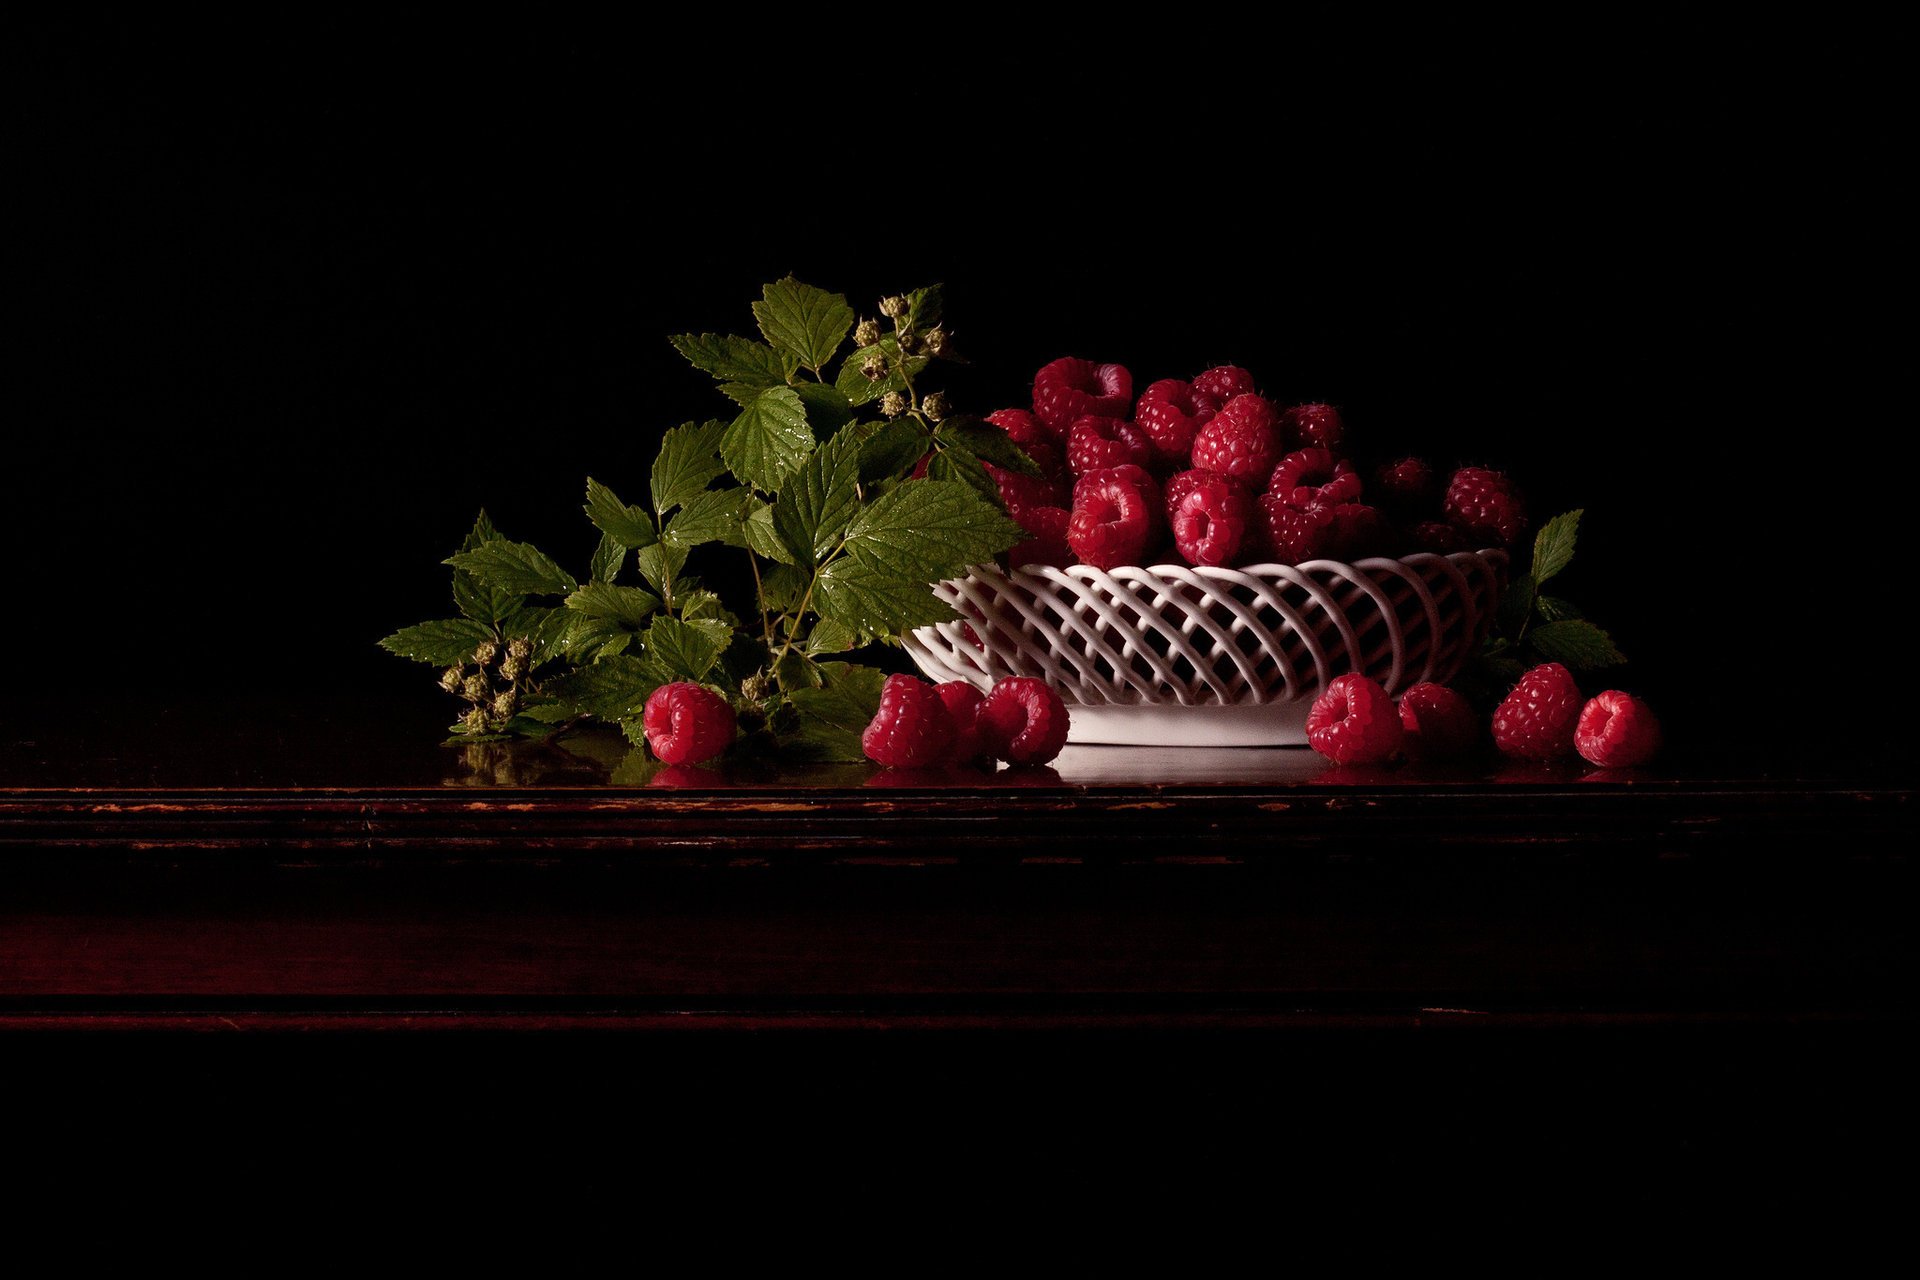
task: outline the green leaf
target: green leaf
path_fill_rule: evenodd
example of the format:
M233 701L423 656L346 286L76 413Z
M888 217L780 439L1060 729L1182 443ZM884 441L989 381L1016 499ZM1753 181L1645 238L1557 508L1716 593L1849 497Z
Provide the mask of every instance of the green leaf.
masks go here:
M772 510L775 530L798 564L809 567L831 553L860 509L858 484L859 466L859 443L856 434L844 430L814 452L789 481Z
M529 544L514 542L497 537L473 550L460 552L443 562L472 573L486 585L523 594L567 594L578 584L546 554Z
M585 713L609 720L617 720L641 710L647 697L662 683L651 664L629 656L615 655L576 668L543 684L542 691L544 695L575 706Z
M702 681L712 669L732 635L732 628L724 623L710 620L690 622L663 616L655 619L643 637L646 648L644 659L664 683L674 680Z
M1544 583L1564 569L1571 561L1574 555L1579 522L1584 510L1576 509L1555 517L1542 526L1536 536L1531 572L1536 584Z
M922 356L903 357L897 338L890 335L877 344L853 351L841 365L835 380L835 386L856 406L867 404L878 399L888 391L905 391L909 377L917 377L927 366L929 358ZM869 380L861 370L868 358L878 356L885 364L887 373L878 380Z
M763 300L753 304L753 312L763 334L774 347L793 353L806 367L817 371L829 361L854 325L855 315L844 297L801 283L790 276L763 288Z
M725 422L716 420L697 425L688 423L665 432L650 473L650 491L656 513L662 516L703 490L726 469L718 456L721 439L728 428Z
M843 664L830 664L824 668L828 681L823 688L795 688L789 698L798 715L797 728L782 739L782 749L804 760L857 760L865 758L860 737L877 711L885 673L873 668Z
M758 342L734 336L711 334L680 334L669 339L675 349L693 365L724 383L734 383L757 387L785 385L795 370L791 359Z
M783 565L792 564L792 555L781 542L775 526L772 507L756 500L743 524L743 538L746 545L755 553Z
M859 476L862 483L869 484L910 471L925 454L930 444L930 438L925 430L915 419L904 417L886 423L864 440L860 447Z
M671 520L666 530L666 537L681 546L690 548L701 543L713 541L738 542L742 533L742 516L749 493L739 486L724 489L704 491L691 497Z
M855 647L859 637L850 629L838 622L823 618L814 627L807 639L804 648L809 656L844 652Z
M953 618L953 609L932 594L931 577L896 574L859 559L840 557L828 564L820 573L813 597L813 606L822 618L836 622L863 638L893 635L912 628Z
M787 564L778 563L762 571L762 592L769 608L777 612L789 612L797 609L811 579L811 575Z
M530 719L547 724L556 724L581 714L580 710L572 705L561 701L539 703L525 707L520 714Z
M1497 622L1500 633L1509 639L1518 638L1527 626L1533 611L1537 588L1531 574L1521 573L1508 585L1497 607Z
M800 396L789 387L763 390L727 428L720 440L720 453L735 477L765 492L777 491L815 445Z
M850 554L873 570L893 577L929 583L959 574L972 565L983 563L1027 537L997 506L963 484L948 480L929 479L904 483L864 507L847 532L846 547Z
M809 424L817 440L825 440L851 420L854 413L849 399L835 387L827 384L804 382L793 389L802 401Z
M944 446L958 446L975 457L1006 469L1030 476L1040 476L1040 468L1001 428L971 418L961 417L942 421L936 433L936 441Z
M932 480L960 483L997 507L999 500L999 487L985 471L979 460L966 450L958 447L948 447L938 451L929 462L926 478Z
M457 608L465 617L490 625L497 624L521 605L523 599L516 593L486 585L469 573L457 570L453 573L453 598ZM499 536L487 512L483 508L460 547L461 551L471 551Z
M637 632L625 622L615 618L590 616L562 609L569 619L560 647L565 656L577 663L589 662L625 652L636 638Z
M937 284L910 291L907 295L908 307L904 322L920 333L937 324L941 318L943 306L943 285Z
M636 557L639 570L646 581L663 595L671 594L672 585L677 579L686 562L687 550L684 545L675 542L663 541L640 550Z
M1536 600L1535 607L1538 616L1549 622L1581 619L1584 615L1578 607L1565 599L1541 594Z
M481 643L494 637L491 627L474 620L465 618L425 622L401 629L378 642L381 647L401 657L442 666L451 666L467 660Z
M630 548L649 546L656 538L653 522L644 508L627 505L608 487L589 477L587 481L585 511L591 522L607 536Z
M615 581L623 565L628 548L603 532L590 561L590 579L610 583Z
M537 667L565 653L569 626L575 615L565 608L556 606L527 606L518 610L501 624L502 634L509 638L524 636L535 644L529 666Z
M637 628L660 604L658 597L639 588L612 585L601 582L594 582L581 587L566 598L565 607L590 617L612 619Z
M1544 660L1560 662L1573 670L1587 670L1620 664L1627 661L1614 645L1608 633L1592 623L1581 620L1567 620L1539 624L1527 636L1528 645Z
M737 617L725 607L718 595L712 591L703 589L688 593L679 601L680 617L686 621L712 620L720 622L731 628L736 628L740 625Z

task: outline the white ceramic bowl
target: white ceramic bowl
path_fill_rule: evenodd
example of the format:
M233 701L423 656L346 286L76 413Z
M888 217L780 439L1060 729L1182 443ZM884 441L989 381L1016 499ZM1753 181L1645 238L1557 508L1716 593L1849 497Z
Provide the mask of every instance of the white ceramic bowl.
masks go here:
M1149 745L1301 745L1310 701L1334 676L1362 671L1394 693L1421 681L1450 679L1485 635L1505 583L1506 553L1480 552L1235 568L1036 566L1010 571L985 566L934 587L961 617L912 631L902 642L922 671L934 681L965 680L983 689L1008 675L1042 677L1058 690L1071 709L1071 742Z

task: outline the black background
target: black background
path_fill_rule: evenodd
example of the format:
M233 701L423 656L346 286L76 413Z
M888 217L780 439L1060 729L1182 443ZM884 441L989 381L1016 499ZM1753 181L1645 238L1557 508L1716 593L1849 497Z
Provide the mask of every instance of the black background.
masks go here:
M1637 661L1617 679L1658 699L1683 744L1832 739L1891 731L1874 699L1827 705L1812 690L1838 664L1878 668L1870 601L1886 587L1876 555L1899 540L1892 366L1891 83L1873 60L1871 34L1831 28L1734 32L1671 18L1609 29L1468 29L1450 20L1369 33L1001 28L902 43L844 30L675 39L654 30L99 27L26 41L16 199L23 207L5 529L15 571L7 645L66 696L165 699L281 687L431 702L422 673L372 647L389 629L444 612L444 557L483 503L506 531L582 564L592 537L577 509L585 473L637 492L658 431L727 406L664 342L672 331L744 329L760 283L790 271L871 307L878 294L940 279L971 366L952 380L965 407L1021 403L1034 367L1067 351L1128 363L1139 383L1229 360L1248 365L1276 396L1341 402L1362 447L1505 465L1524 480L1537 514L1584 505L1587 541L1565 585Z

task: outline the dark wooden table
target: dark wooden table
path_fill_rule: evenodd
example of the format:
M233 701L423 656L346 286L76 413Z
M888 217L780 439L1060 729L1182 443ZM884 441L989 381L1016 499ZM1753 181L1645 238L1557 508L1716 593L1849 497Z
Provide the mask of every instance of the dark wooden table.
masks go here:
M95 1081L138 1042L188 1056L194 1081L228 1077L219 1045L249 1045L253 1074L298 1075L320 1056L376 1098L402 1044L443 1083L502 1053L554 1095L624 1090L641 1077L737 1117L774 1077L829 1098L854 1075L898 1117L941 1080L965 1125L1042 1112L1109 1157L1114 1109L1153 1115L1162 1135L1268 1125L1356 1161L1355 1132L1403 1153L1410 1133L1486 1147L1496 1131L1542 1160L1535 1118L1561 1114L1554 1153L1619 1143L1618 1159L1712 1149L1736 1170L1753 1154L1746 1117L1811 1087L1828 1110L1797 1111L1807 1160L1912 1118L1894 1048L1914 1029L1914 805L1910 761L1759 767L1685 757L1641 774L1604 775L1580 767L1336 770L1303 751L1070 748L1050 770L910 776L855 766L658 770L606 735L541 746L440 747L429 708L251 706L63 719L56 729L13 728L0 754L0 1067ZM545 1076L523 1045L563 1041L597 1047ZM1273 1086L1310 1092L1327 1110L1272 1112Z

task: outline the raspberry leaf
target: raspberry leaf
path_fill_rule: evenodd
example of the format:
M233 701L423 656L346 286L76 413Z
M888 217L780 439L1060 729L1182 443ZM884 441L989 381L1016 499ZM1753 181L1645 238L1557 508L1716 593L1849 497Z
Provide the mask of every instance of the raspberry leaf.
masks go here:
M664 541L639 550L636 558L641 574L646 581L664 596L671 596L687 557L687 547L676 542Z
M720 440L720 453L730 471L742 481L764 492L776 492L812 449L815 442L800 396L791 388L782 387L763 390L726 429Z
M444 562L473 574L486 585L523 594L568 594L578 583L547 555L529 544L497 538L472 550L458 553Z
M654 542L656 537L652 520L643 508L627 505L608 487L589 477L587 481L585 511L589 519L602 533L629 548L644 547Z
M904 417L887 422L863 441L860 447L859 476L862 483L871 484L910 471L924 455L930 443L930 437L914 418Z
M1528 635L1529 646L1546 661L1560 662L1572 670L1590 670L1623 663L1626 659L1615 646L1608 633L1592 623L1582 620L1567 620L1539 624Z
M649 695L664 681L658 678L653 665L630 656L615 654L574 669L542 685L543 693L559 702L578 708L579 712L610 720L617 720L640 711Z
M853 326L856 317L844 297L800 282L790 276L763 288L763 301L754 303L752 308L762 333L773 346L790 353L808 368L816 372L829 362Z
M970 418L954 418L941 423L936 433L936 441L946 447L959 447L976 458L1024 475L1038 477L1041 473L1039 467L1003 430Z
M1575 605L1565 599L1544 594L1537 597L1535 605L1536 613L1543 621L1552 622L1581 619L1585 616Z
M611 619L636 628L660 605L659 597L638 588L611 585L603 582L591 582L569 595L564 602L566 608L589 617Z
M830 554L859 510L859 440L855 433L843 430L812 454L790 480L772 510L774 529L795 563L810 567Z
M401 657L442 666L450 666L467 660L481 643L493 637L492 628L474 620L462 618L425 622L401 629L378 642L381 647Z
M691 497L671 519L664 532L665 538L687 548L711 541L726 541L739 539L749 493L738 486L724 489L703 491Z
M834 386L822 383L803 383L793 388L803 403L808 421L817 440L825 440L850 421L853 415L853 408L848 397Z
M886 674L874 668L832 662L817 668L825 678L824 687L798 688L789 696L796 715L796 727L782 737L782 750L797 758L811 760L863 760L861 735L877 711Z
M593 581L609 583L614 582L624 564L628 547L603 532L590 561L590 577Z
M1023 540L1027 535L987 499L960 482L932 478L900 484L864 507L847 532L846 550L871 568L898 577L916 577L923 585L962 572L970 565L980 563Z
M1535 539L1532 567L1532 579L1537 584L1543 584L1567 567L1574 555L1579 522L1583 514L1583 509L1576 509L1554 517L1540 528Z
M742 525L742 541L756 554L776 562L776 566L793 564L793 558L780 539L775 527L772 507L754 498Z
M516 593L486 585L472 574L456 569L453 575L453 599L460 613L467 618L491 625L498 624L522 605L522 597ZM460 547L460 551L471 551L499 536L484 508Z
M718 456L721 439L728 425L720 420L700 424L684 424L665 433L650 473L650 491L656 514L663 517L671 510L707 488L708 484L727 469Z
M724 622L709 620L690 622L667 617L657 617L643 636L645 646L644 661L663 683L679 680L701 681L710 672L732 636L732 628Z
M931 480L955 482L965 485L990 502L998 504L999 498L998 486L985 471L978 458L966 449L954 445L939 449L929 463L927 478Z
M926 356L904 356L897 338L890 335L875 344L854 350L841 365L835 380L835 387L849 398L850 405L861 406L876 400L889 391L904 392L910 379L919 375L930 364ZM886 372L878 379L869 379L863 370L870 360L878 360Z
M693 365L724 383L738 384L756 389L787 384L795 368L791 357L750 339L714 334L680 334L669 339L675 349Z
M843 556L832 561L820 572L811 603L822 619L835 621L864 639L887 635L953 617L951 608L934 596L930 585L935 576L891 572L866 561Z

